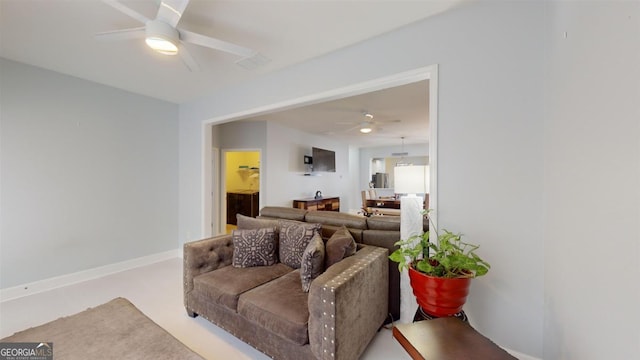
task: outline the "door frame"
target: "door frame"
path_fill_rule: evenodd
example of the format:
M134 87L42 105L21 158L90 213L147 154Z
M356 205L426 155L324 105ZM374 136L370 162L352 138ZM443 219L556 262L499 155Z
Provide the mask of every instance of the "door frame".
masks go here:
M221 196L219 197L220 201L218 203L218 213L221 215L217 217L218 227L218 233L221 234L226 232L226 227L227 215L226 211L227 207L227 199L226 174L227 176L226 167L227 167L226 158L227 153L232 152L259 152L260 166L259 172L262 170L263 158L263 153L262 149L256 148L223 148L221 152L220 165L218 172L219 174L219 189ZM262 202L262 194L261 190L263 185L263 178L260 172L258 187L260 192L258 198L258 207L259 209Z
M211 196L211 202L212 206L207 209L208 213L205 217L208 221L210 232L208 236L210 236L221 233L222 229L221 218L214 215L221 212L222 195L221 182L222 177L221 173L221 169L225 169L221 165L221 153L219 148L212 148L211 155L212 153L212 162L211 160L212 168L212 175L208 180L211 184L211 188L210 192Z
M216 117L202 122L202 166L201 212L202 216L201 223L204 237L212 236L212 229L210 225L214 220L212 196L208 195L212 193L213 173L211 157L212 153L212 127L217 124L280 111L349 97L426 80L429 80L429 149L430 171L430 207L433 211L429 214L433 225L437 227L437 206L438 202L437 179L437 167L438 97L438 64L432 65L371 80L312 94L238 112ZM261 189L263 185L262 179L266 170L261 169Z

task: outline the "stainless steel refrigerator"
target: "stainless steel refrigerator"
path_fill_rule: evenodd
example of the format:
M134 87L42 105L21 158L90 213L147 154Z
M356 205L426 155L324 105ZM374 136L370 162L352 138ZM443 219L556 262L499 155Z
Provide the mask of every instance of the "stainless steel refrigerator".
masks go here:
M386 173L381 173L379 172L373 175L372 176L372 183L374 184L374 188L387 188L388 186L388 174Z

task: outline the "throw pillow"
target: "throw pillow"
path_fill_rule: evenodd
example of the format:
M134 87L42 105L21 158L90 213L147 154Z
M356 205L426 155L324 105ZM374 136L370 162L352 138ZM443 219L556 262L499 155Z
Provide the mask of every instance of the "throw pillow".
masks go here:
M324 268L325 247L322 238L318 233L311 240L307 246L302 256L300 273L303 292L309 292L312 280L319 276L323 272Z
M302 255L309 242L315 235L320 233L321 224L298 222L299 221L279 220L280 233L279 234L279 256L280 262L297 270L301 265Z
M277 243L275 237L275 232L274 228L261 228L263 229L240 230L232 230L232 241L234 246L232 264L235 267L243 268L259 266L267 266L275 264L277 261L276 253Z
M326 244L326 268L328 268L332 265L351 255L355 254L356 250L356 243L353 237L349 231L345 226L343 226L333 234L328 240Z

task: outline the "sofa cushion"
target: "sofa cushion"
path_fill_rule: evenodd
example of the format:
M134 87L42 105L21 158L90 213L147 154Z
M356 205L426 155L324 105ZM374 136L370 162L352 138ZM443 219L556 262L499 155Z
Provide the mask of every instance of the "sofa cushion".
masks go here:
M400 240L400 234L398 231L384 230L364 230L363 233L363 244L381 247L389 249L390 254L391 253L400 247L394 244Z
M237 222L237 229L257 229L270 227L276 229L276 236L279 229L278 219L255 218L247 216L240 214L236 214Z
M363 216L337 212L327 211L309 211L305 217L305 222L319 223L324 225L343 226L356 229L366 229L367 227L366 220L367 218Z
M307 246L302 257L300 273L303 292L308 292L310 288L312 280L319 276L324 271L325 251L325 245L320 235L316 234L311 240Z
M253 322L297 344L302 345L308 343L308 333L307 329L309 316L308 301L308 294L302 291L300 272L296 270L241 295L238 304L238 313Z
M368 229L375 230L385 230L400 231L400 216L372 216L367 219L367 223Z
M271 207L265 207L260 211L260 216L264 218L281 219L286 219L298 221L304 221L307 210L294 208L280 207L275 206Z
M308 223L285 220L280 220L279 249L279 258L281 262L295 269L300 268L303 253L313 236L320 233L321 224Z
M367 225L368 229L373 230L400 231L400 216L393 216L378 215L367 218ZM423 219L423 231L429 231L429 222L426 216Z
M231 266L226 266L210 272L205 273L194 278L194 290L211 299L211 301L226 307L236 312L239 296L243 293L254 288L286 274L292 272L292 268L280 263L271 266L244 268L238 268Z
M343 227L334 233L329 239L326 244L326 268L328 268L332 265L351 255L355 254L356 250L356 243L354 239L347 228L343 226Z
M258 266L268 266L277 263L277 243L275 235L275 229L271 227L270 228L233 230L232 233L233 245L234 245L232 266L243 268Z

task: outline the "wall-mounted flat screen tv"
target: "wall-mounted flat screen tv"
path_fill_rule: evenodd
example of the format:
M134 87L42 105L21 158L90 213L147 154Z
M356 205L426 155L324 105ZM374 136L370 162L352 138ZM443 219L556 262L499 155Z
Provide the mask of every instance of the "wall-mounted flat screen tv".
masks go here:
M321 148L312 147L312 156L313 172L336 172L335 159L335 152L330 150L321 149Z

